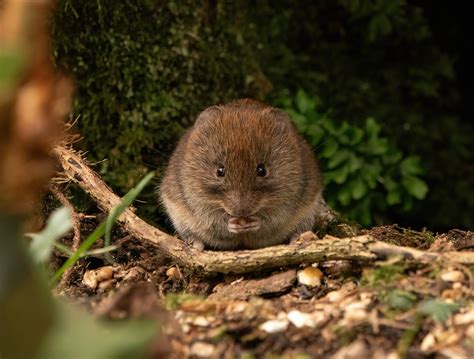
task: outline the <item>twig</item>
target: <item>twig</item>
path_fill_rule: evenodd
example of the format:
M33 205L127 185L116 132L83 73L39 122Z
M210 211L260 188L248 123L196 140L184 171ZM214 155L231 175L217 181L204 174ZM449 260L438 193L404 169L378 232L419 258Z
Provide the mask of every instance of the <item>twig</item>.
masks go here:
M72 246L72 251L76 251L80 243L81 235L81 226L79 217L74 208L74 207L66 196L58 189L56 185L50 185L49 188L51 192L59 201L62 205L69 209L72 217L73 225L73 230L74 234Z
M316 236L311 233L305 233L296 241L288 245L281 245L254 250L230 251L225 252L203 251L190 247L176 237L167 234L148 224L138 217L132 209L127 209L118 219L126 231L133 236L139 239L156 245L163 254L171 258L189 270L203 274L222 273L244 273L271 268L332 260L353 260L361 262L373 261L394 254L399 254L408 259L421 262L448 261L456 263L474 264L474 254L460 252L430 253L410 248L397 246L377 241L371 235L365 235L348 238L338 238L327 236L322 240L316 240ZM54 149L53 153L69 179L77 184L94 199L102 210L109 212L120 203L120 199L85 162L85 161L72 150L59 145Z

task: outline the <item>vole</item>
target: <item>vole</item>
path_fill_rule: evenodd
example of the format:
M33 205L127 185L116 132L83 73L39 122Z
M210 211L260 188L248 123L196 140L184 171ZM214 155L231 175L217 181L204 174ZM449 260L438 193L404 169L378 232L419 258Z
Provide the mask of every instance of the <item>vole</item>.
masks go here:
M224 105L208 107L200 114L193 125L180 140L170 160L160 187L161 200L179 236L199 248L222 250L253 249L284 243L301 233L312 229L319 212L327 208L321 194L323 189L321 174L315 155L309 145L293 126L291 120L285 112L254 100L244 99Z

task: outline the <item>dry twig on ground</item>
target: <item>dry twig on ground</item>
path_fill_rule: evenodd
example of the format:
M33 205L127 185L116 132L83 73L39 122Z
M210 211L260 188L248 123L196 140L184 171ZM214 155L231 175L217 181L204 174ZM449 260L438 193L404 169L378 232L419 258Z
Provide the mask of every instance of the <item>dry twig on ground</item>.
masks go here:
M130 234L139 239L156 245L163 255L167 256L188 269L202 274L223 273L244 273L271 268L332 260L352 260L362 262L369 262L377 259L381 259L393 254L402 256L407 259L420 262L447 261L455 263L474 264L474 254L466 252L451 252L437 253L421 251L411 248L397 246L375 240L372 236L366 235L349 238L338 238L327 236L321 240L317 240L315 235L308 232L304 234L296 241L288 245L282 245L253 250L245 250L229 252L201 251L187 245L176 237L163 232L148 224L137 216L132 209L128 209L119 217L119 221ZM54 149L53 153L65 173L70 180L76 183L93 198L104 211L109 212L120 203L120 199L85 162L80 156L70 149L60 146Z

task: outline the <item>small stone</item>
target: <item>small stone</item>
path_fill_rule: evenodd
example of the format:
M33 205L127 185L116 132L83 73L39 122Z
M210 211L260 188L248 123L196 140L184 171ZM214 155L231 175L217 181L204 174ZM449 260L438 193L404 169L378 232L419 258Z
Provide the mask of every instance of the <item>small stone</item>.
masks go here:
M436 338L435 337L432 333L428 333L424 338L421 343L420 348L422 352L428 352L432 349L436 342Z
M306 326L310 327L314 327L314 323L313 322L312 317L310 314L301 312L297 310L293 310L289 312L287 316L289 321L295 326L299 328Z
M366 310L360 309L355 309L357 310L346 311L344 315L344 319L350 323L363 321L367 319L369 314Z
M355 290L357 286L354 282L346 282L337 290L330 291L330 292L326 294L326 296L321 300L326 300L330 302L339 302L344 299L347 295Z
M105 291L110 289L115 285L116 281L115 279L109 279L102 282L100 282L98 286L100 290Z
M466 330L466 333L465 334L467 338L474 338L474 324L470 324Z
M441 298L445 299L446 300L457 300L462 299L463 295L463 293L462 288L455 289L453 288L448 288L441 293Z
M327 319L326 313L320 311L316 311L312 313L306 313L296 310L291 310L287 315L288 320L294 325L298 328L304 327L305 326L313 328L316 327Z
M474 323L474 310L470 310L469 312L456 314L454 317L454 323L457 325L464 325Z
M83 284L92 289L96 289L98 284L95 271L91 270L84 272L83 278L82 280Z
M208 343L202 342L196 342L191 345L190 352L190 354L199 357L203 358L212 356L214 352L215 348L214 345Z
M181 327L182 330L185 334L190 332L191 331L191 327L187 324L183 324Z
M464 288L463 287L463 286L461 282L455 282L454 284L453 282L452 288L456 290Z
M126 273L123 279L125 281L130 281L139 279L143 277L144 272L145 272L143 268L137 266L129 269Z
M95 270L96 274L96 278L98 282L103 282L103 281L111 279L113 277L114 269L112 266L105 266Z
M232 313L239 313L243 312L247 309L248 305L248 303L246 302L240 301L236 301L234 302L230 302L226 309L227 312Z
M329 301L330 302L339 302L343 297L342 293L339 291L332 291L327 294L326 297Z
M369 314L367 309L372 300L369 299L365 299L363 300L349 303L344 309L345 310L344 315L344 319L349 322L358 322L363 321L368 319Z
M192 324L196 326L205 327L209 326L210 323L209 322L204 316L199 316L193 319Z
M281 332L286 330L289 324L288 320L284 320L280 319L281 320L269 320L263 323L259 326L260 329L268 333L276 333Z
M443 272L440 276L440 277L443 281L450 282L460 282L464 279L464 275L461 271L451 270L453 271Z
M330 359L353 359L370 358L370 351L367 344L361 339L358 339L353 342L347 346L343 347L336 352Z
M299 283L310 287L318 287L321 285L322 279L324 275L318 268L311 266L309 266L304 269L298 272L297 278Z
M400 359L400 357L396 351L395 351L388 353L385 359Z
M369 298L362 300L349 303L345 308L346 311L350 311L362 309L366 310L366 309L369 305L371 302L370 298Z

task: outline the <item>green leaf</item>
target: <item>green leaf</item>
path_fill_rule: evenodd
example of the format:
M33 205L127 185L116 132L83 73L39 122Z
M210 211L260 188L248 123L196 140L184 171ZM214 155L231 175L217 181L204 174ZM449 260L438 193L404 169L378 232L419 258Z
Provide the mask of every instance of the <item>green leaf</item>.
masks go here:
M373 137L367 144L367 149L370 154L379 156L385 154L389 149L389 143L388 139L384 138L379 138Z
M306 131L306 133L312 146L316 146L319 145L324 137L325 132L322 127L316 124L311 124Z
M110 246L111 234L111 230L113 225L119 216L126 208L130 206L135 199L141 192L154 176L155 174L154 172L150 172L133 188L122 198L122 202L112 210L108 217L106 221L105 246Z
M400 187L399 183L393 180L393 178L387 175L388 176L384 176L382 180L383 185L388 192L392 191Z
M309 123L321 123L322 119L325 116L321 114L314 109L309 109L305 114L305 115L307 118Z
M390 33L392 30L392 26L389 19L386 15L381 15L379 16L378 17L378 26L379 30L382 35L386 35Z
M2 48L2 52L0 54L0 93L7 90L16 83L19 79L25 63L23 55L18 51L13 51Z
M360 143L364 136L364 131L360 128L356 127L352 127L349 137L350 138L348 142L349 145L353 146Z
M380 126L376 121L375 119L370 117L366 120L365 129L366 133L369 138L374 138L378 136L380 131Z
M26 235L32 238L30 246L30 251L35 261L39 263L45 262L49 258L56 241L62 237L72 228L72 220L70 211L64 206L53 211L48 220L45 228L39 233L28 234Z
M360 176L358 177L352 181L350 185L352 193L352 197L356 200L358 200L362 198L367 192L368 191L368 187L361 177Z
M392 190L388 193L386 198L387 202L387 204L391 206L401 203L401 194L398 188L393 190Z
M402 156L402 154L400 151L389 144L389 149L387 153L383 156L382 161L385 167L388 167L389 165L393 165L397 163L401 160Z
M369 226L372 222L372 210L371 212L372 204L370 198L366 197L360 204L357 209L357 215L358 221L361 225L365 226Z
M155 321L133 321L125 323L99 321L87 313L70 305L62 304L57 309L56 321L43 344L40 357L53 359L60 358L86 358L91 359L114 358L140 358L144 357L147 344L156 333L158 326Z
M332 171L333 175L333 179L335 183L340 184L344 183L346 180L349 172L348 169L348 165L341 167L336 170Z
M307 128L308 123L307 118L303 115L293 110L288 110L287 112L295 126L300 132L305 133Z
M304 114L311 109L315 109L315 101L306 94L305 90L299 89L297 92L295 99L297 108L300 113Z
M444 301L438 299L434 299L425 302L419 307L418 312L420 314L432 317L435 321L439 322L443 322L447 320L450 315L460 307L460 304L456 303L448 303Z
M405 188L411 195L420 200L421 200L425 198L428 191L428 187L425 182L417 177L413 176L402 177L402 183Z
M381 176L382 168L378 163L374 163L376 164L372 164L364 166L363 167L361 171L361 175L368 185L370 189L374 189L377 185L378 179Z
M345 186L338 192L337 197L342 206L346 206L350 203L351 199L351 191L348 186Z
M348 162L349 168L349 172L352 173L353 173L358 170L362 167L362 160L358 157L353 154L351 154L351 155Z
M410 292L396 289L392 291L388 294L387 301L390 307L394 309L407 310L412 308L417 298L416 295Z
M345 143L341 140L342 137L346 137L348 141L348 134L351 128L351 127L345 120L344 122L335 128L336 134L338 137L341 143Z
M324 145L324 149L320 152L319 157L321 158L325 158L329 159L335 154L339 147L339 145L337 141L333 138L329 138L325 141Z
M423 169L421 165L420 158L417 156L410 156L406 158L400 163L400 170L402 175L405 176L415 176L423 174Z
M347 162L350 156L350 152L347 150L340 150L335 153L329 160L327 166L329 169L333 169L339 166L344 162Z
M401 201L402 207L402 211L407 212L413 208L414 201L414 197L413 196L405 195L406 196L402 196L402 203Z
M339 129L332 120L328 119L325 119L327 120L323 122L322 125L327 132L331 135L337 138L339 137Z

